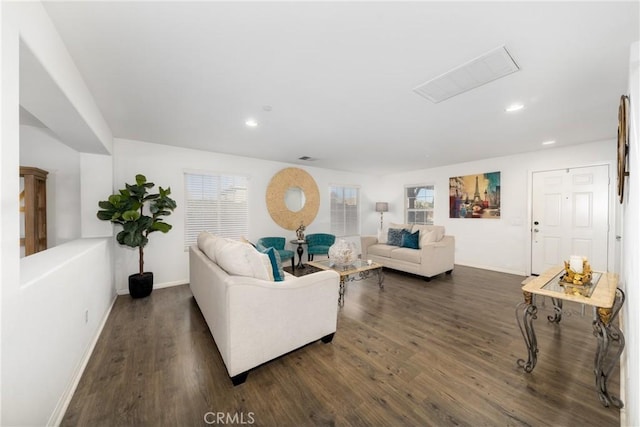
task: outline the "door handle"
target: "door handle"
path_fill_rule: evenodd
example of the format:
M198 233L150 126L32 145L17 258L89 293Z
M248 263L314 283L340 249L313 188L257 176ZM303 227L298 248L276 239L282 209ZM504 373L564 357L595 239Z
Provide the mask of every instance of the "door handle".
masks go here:
M535 228L532 230L537 233L538 231L539 233L539 229Z

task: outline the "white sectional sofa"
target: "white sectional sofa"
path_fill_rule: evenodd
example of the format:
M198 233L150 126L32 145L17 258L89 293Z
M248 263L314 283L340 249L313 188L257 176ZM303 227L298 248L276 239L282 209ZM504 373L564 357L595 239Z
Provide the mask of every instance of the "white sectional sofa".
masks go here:
M248 243L232 241L206 233L199 236L197 245L190 247L190 288L210 330L234 385L238 385L245 381L249 370L300 347L320 339L326 343L331 341L336 330L337 322L339 287L339 274L333 271L324 271L298 277L285 273L281 282L255 277L265 273L261 268L268 264L263 257L254 255L259 252Z
M453 271L454 263L455 240L453 236L445 235L445 230L443 226L396 224L391 223L388 229L383 229L378 232L378 236L361 236L362 259L369 259L381 264L385 267L422 276L428 281L434 276L443 273L449 274ZM389 229L396 230L405 230L405 234L410 233L414 238L418 235L418 242L413 241L413 247L404 247L389 243L398 243L389 241Z

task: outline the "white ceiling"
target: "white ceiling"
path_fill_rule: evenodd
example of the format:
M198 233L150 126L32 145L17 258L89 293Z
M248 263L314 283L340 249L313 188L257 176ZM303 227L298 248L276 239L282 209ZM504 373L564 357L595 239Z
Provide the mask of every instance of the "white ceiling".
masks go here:
M541 142L554 138L559 146L616 138L618 97L627 90L629 47L639 36L639 2L261 2L44 2L46 8L75 61L115 137L131 139L354 172L382 174L412 170L543 149ZM413 92L412 88L504 44L521 70L435 105ZM504 112L505 107L517 101L525 104L525 109L511 115ZM253 129L244 125L249 117L260 123ZM301 156L312 156L313 162L296 160Z

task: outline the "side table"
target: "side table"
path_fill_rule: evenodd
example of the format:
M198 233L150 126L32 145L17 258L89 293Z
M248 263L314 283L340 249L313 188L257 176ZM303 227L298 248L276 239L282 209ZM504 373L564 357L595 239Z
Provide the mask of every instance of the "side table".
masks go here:
M533 324L533 320L537 318L536 295L551 297L554 307L554 314L547 317L548 322L559 323L562 318L562 301L571 301L588 305L594 307L593 334L597 340L597 346L594 363L594 370L597 393L602 404L606 407L612 405L617 408L623 408L623 402L617 397L610 394L607 388L607 380L620 357L625 345L624 335L616 324L617 316L625 300L625 293L617 287L618 281L618 276L612 273L602 272L594 272L593 283L587 288L583 288L584 294L575 292L570 288L566 289L566 284L561 284L560 279L564 272L563 266L557 266L549 269L525 284L522 288L524 299L516 308L516 319L526 345L528 353L527 360L517 359L518 366L528 373L532 372L536 365L538 352L537 340Z
M290 241L290 243L295 244L297 244L297 248L296 251L298 255L298 262L296 266L296 268L304 268L304 264L302 262L302 256L304 252L304 250L303 245L307 244L306 240L299 240L295 239Z

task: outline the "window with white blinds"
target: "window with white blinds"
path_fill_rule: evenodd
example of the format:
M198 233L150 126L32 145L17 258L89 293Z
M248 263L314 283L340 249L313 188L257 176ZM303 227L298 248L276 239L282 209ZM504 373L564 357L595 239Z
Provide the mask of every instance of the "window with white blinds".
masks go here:
M331 233L337 236L355 236L360 234L359 201L359 188L346 186L330 186L330 223Z
M185 201L184 205L186 210L185 239L185 248L196 243L198 234L202 231L207 231L219 236L237 239L248 235L248 207L247 190L248 178L243 176L185 173Z
M434 185L418 185L416 186L409 186L405 187L405 218L407 224L423 224L434 225L434 196L435 192Z

